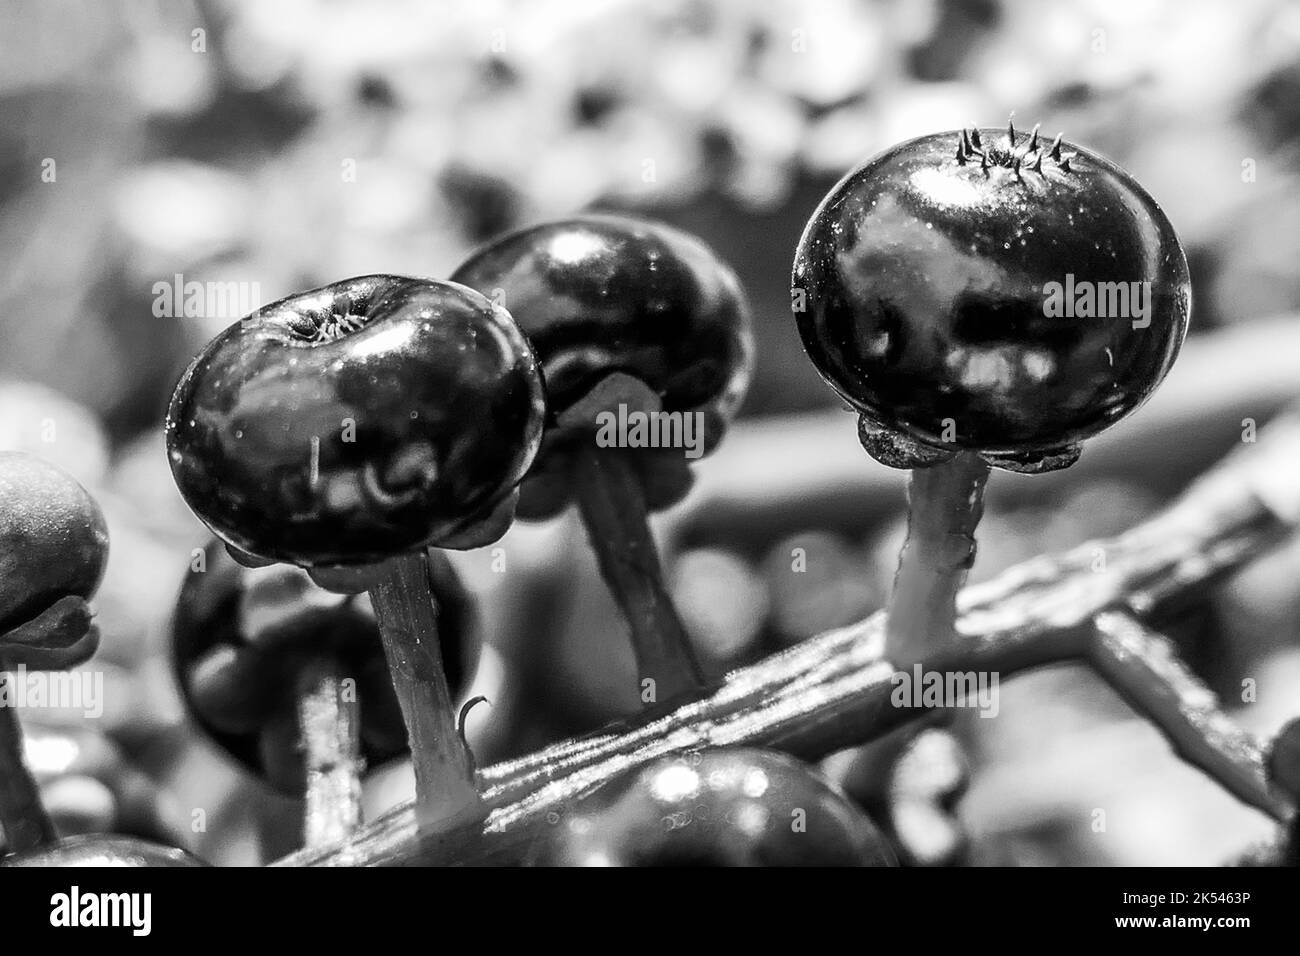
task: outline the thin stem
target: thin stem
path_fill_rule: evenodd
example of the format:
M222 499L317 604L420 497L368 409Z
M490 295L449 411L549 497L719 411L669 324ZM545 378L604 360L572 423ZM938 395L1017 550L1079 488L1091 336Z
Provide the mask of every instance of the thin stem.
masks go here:
M1171 642L1122 611L1098 614L1089 647L1090 664L1133 708L1161 731L1178 755L1246 803L1278 819L1285 819L1286 801L1271 790L1267 781L1263 752L1258 741L1223 712L1215 694L1183 664Z
M298 719L306 766L306 802L304 844L308 848L319 848L342 840L355 831L361 821L361 790L360 719L355 687L347 687L336 662L327 658L316 658L309 662L299 677L298 700Z
M584 443L574 453L574 476L578 506L604 580L622 611L629 627L640 680L653 679L653 692L647 703L661 703L696 694L705 686L704 676L686 632L665 587L657 548L649 529L644 490L630 460L617 449L597 449Z
M54 826L44 807L37 785L24 759L22 730L15 707L0 704L0 823L11 852L22 852L53 843L58 838ZM0 670L0 692L8 676Z
M983 492L990 468L973 453L961 452L945 463L913 470L910 481L908 530L888 606L886 653L900 663L909 662L949 645L955 637L956 597L974 560L976 548L974 533L983 512Z
M472 761L456 725L456 716L445 676L438 638L437 613L433 600L426 557L423 551L393 558L383 566L380 579L369 591L380 630L394 686L407 728L416 781L416 815L421 832L440 832L467 820L481 818L483 811L474 776Z
M976 555L975 531L983 512L983 493L990 467L973 453L960 452L947 462L913 470L910 477L908 528L888 606L886 629L886 654L903 664L952 646L956 636L957 598ZM936 724L948 724L951 714L937 715Z

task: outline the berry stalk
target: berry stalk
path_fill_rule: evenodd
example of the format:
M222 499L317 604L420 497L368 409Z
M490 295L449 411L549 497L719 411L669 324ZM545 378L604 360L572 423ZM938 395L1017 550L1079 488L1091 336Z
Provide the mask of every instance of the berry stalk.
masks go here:
M955 637L956 599L977 552L974 534L983 512L983 493L990 467L972 452L960 452L949 460L929 467L913 469L910 480L908 529L888 606L886 656L904 665L951 644Z
M696 693L705 686L704 676L685 630L665 586L658 551L648 525L648 511L641 482L627 455L616 448L597 450L586 442L575 452L573 470L578 507L604 581L620 607L629 626L640 680L653 679L654 702L663 702Z
M453 704L444 671L438 639L438 617L432 596L426 554L421 551L392 558L382 566L380 579L369 590L394 685L407 728L416 779L416 815L421 831L441 831L466 819L484 814L474 775L472 759L458 731Z

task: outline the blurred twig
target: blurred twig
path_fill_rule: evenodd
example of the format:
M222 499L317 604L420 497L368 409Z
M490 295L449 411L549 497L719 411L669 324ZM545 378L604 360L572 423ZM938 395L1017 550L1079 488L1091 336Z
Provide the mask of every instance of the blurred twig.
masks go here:
M1237 725L1221 710L1217 698L1181 661L1173 644L1126 613L1108 612L1098 615L1089 650L1089 663L1143 716L1157 726L1181 758L1206 773L1239 799L1279 820L1287 819L1288 801L1270 790L1266 776L1262 749L1253 736Z
M593 788L647 761L705 746L756 745L778 748L811 759L870 740L929 711L893 705L894 667L882 659L882 612L855 625L823 634L730 675L706 697L658 717L624 723L588 737L562 742L527 756L488 767L479 776L490 812L484 829L459 833L437 846L418 842L411 805L397 807L336 848L301 852L281 862L286 865L360 865L489 862L518 859L547 820ZM1008 676L1030 668L1096 654L1094 618L1119 607L1148 613L1168 597L1202 585L1254 557L1300 526L1300 413L1277 419L1257 445L1248 445L1197 481L1172 507L1120 537L1086 544L1058 557L1034 559L960 595L959 642L921 662L925 672L986 672ZM1179 751L1224 782L1238 795L1279 815L1290 808L1283 796L1257 797L1266 785L1253 773L1253 758L1236 759L1233 749L1208 736L1225 726L1216 708L1199 701L1200 716L1177 724L1163 706L1145 708L1179 745ZM1136 701L1182 700L1187 675L1162 667L1127 668L1122 674L1103 656L1099 667Z

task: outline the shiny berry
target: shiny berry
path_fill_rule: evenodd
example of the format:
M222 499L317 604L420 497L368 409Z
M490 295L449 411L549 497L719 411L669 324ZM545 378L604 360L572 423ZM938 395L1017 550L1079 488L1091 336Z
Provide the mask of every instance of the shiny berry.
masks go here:
M868 817L840 792L805 765L777 752L747 749L717 749L656 761L600 788L558 822L545 851L537 861L546 865L681 866L887 866L895 864L892 849Z
M864 443L892 465L929 464L927 448L975 450L990 463L1021 470L1063 466L1077 457L1077 444L1129 414L1151 395L1173 363L1187 329L1191 299L1186 259L1172 226L1158 205L1129 174L1093 151L1009 129L946 132L907 141L873 158L837 184L813 215L798 246L793 275L793 306L805 349L823 377L864 416Z
M512 506L514 490L537 451L544 413L540 381L530 349L507 313L473 291L454 284L393 276L366 276L287 298L261 309L222 332L203 349L179 381L168 412L166 432L173 477L187 503L225 542L260 558L306 566L369 564L431 545L473 546L505 531L497 517Z
M284 792L301 795L305 777L297 725L297 675L310 660L325 657L337 663L340 673L353 679L360 712L361 755L371 768L407 752L407 735L388 671L378 627L366 594L338 594L318 587L303 571L285 564L252 570L236 563L215 540L205 550L203 570L191 570L182 586L173 621L172 661L182 695L197 723L234 758ZM479 644L473 603L447 558L436 551L429 554L430 586L438 611L440 652L453 697L463 690L476 664Z
M542 224L511 233L481 248L453 273L453 280L476 289L508 308L535 350L545 381L549 414L546 442L523 493L521 515L537 517L560 510L568 496L565 446L591 429L590 414L574 414L591 392L615 374L646 394L659 411L702 413L704 451L716 445L743 397L754 365L748 305L734 273L698 240L669 226L622 217L589 215ZM686 492L690 477L683 478L682 449L640 456L653 506L666 506Z
M0 665L58 669L79 662L92 654L97 642L86 600L94 594L103 576L108 550L108 535L103 516L94 499L68 473L32 455L19 452L0 452Z

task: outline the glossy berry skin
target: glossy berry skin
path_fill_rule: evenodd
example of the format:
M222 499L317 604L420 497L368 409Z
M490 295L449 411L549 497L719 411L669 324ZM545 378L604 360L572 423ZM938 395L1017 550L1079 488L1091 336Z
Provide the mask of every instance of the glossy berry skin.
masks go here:
M394 276L365 276L281 300L228 327L200 352L177 385L167 416L166 435L173 476L186 502L222 540L261 558L306 566L367 564L470 534L509 501L538 448L545 408L533 353L507 313L468 288L448 283Z
M613 370L634 375L658 393L667 411L706 408L725 418L734 411L745 391L752 361L748 308L734 273L697 239L668 226L623 217L587 216L548 223L514 232L480 249L455 271L451 279L492 296L496 291L533 346L543 370L552 421Z
M108 552L108 536L103 514L94 499L65 471L32 455L19 452L0 452L0 665L50 668L67 666L90 656L97 642L85 601L95 593L103 576Z
M0 862L1 867L118 867L131 868L178 867L187 868L208 866L204 862L182 850L132 838L112 835L88 835L67 838L54 845L8 857Z
M1007 130L979 129L980 158L966 131L945 132L905 142L873 158L839 182L814 213L798 246L793 273L793 304L803 345L821 375L870 422L927 445L975 450L994 463L1031 468L1036 460L1063 452L1119 420L1145 401L1168 372L1187 330L1191 300L1186 258L1170 223L1156 202L1122 169L1087 149L1015 133L1014 148ZM1149 314L1110 298L1102 305L1095 294L1117 283L1150 283ZM1092 317L1079 298L1093 286ZM1068 296L1073 313L1049 315Z
M305 774L297 724L296 677L304 662L324 654L337 663L340 675L355 679L360 716L361 755L371 768L407 753L407 733L387 667L378 627L366 596L337 594L318 587L299 569L283 565L251 570L237 563L216 540L205 550L205 571L190 570L181 589L173 621L172 664L183 697L197 724L232 757L282 792L299 796L304 790ZM473 602L446 557L435 551L429 554L432 594L438 610L440 651L451 693L458 696L475 669L480 645Z
M35 456L20 452L0 452L0 629L28 620L62 596L92 597L102 578L107 558L108 538L103 514L94 499L65 471Z
M895 858L884 837L860 809L807 766L783 754L757 749L708 749L685 757L663 759L607 784L581 802L557 824L545 853L535 863L563 866L895 866Z
M697 239L665 225L625 217L589 215L536 225L507 235L478 250L454 272L452 279L478 290L507 307L535 349L547 390L548 415L546 444L529 480L553 474L550 512L564 506L566 479L562 459L567 441L584 437L559 421L601 381L616 371L634 377L656 395L663 411L702 412L705 450L715 446L743 398L754 364L748 305L734 273ZM671 457L680 463L681 449L670 449ZM685 493L685 485L665 497Z

